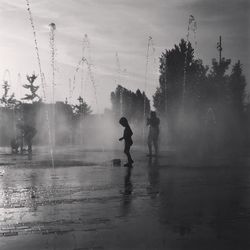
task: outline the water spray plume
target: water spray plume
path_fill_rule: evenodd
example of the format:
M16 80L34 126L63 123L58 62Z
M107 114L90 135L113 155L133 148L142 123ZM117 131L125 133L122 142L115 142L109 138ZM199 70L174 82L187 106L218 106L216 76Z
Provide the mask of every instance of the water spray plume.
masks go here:
M190 30L193 31L195 40L195 46L197 46L196 38L196 34L197 24L195 19L193 15L190 15L189 17L187 31L187 46L185 54L184 65L183 83L183 96L182 98L184 103L185 94L186 90L186 80L187 66L187 62L188 48L190 32Z
M54 104L55 104L55 67L55 33L56 27L55 23L51 23L49 24L50 30L50 39L51 57L51 61L52 75L52 145L55 146L55 105L53 105Z
M116 52L116 61L117 71L117 75L116 84L121 86L121 69L119 57L118 52ZM123 88L120 88L120 98L119 96L120 100L120 116L123 116Z
M150 54L149 56L150 49L152 49L154 60L154 64L155 62L155 55L154 57L155 50L152 36L149 36L148 39L146 55L146 65L145 69L144 84L144 90L145 96L144 96L143 113L143 120L145 124L143 124L143 139L145 135L146 114L146 95L147 91L148 75L149 64L149 60Z
M89 35L85 34L83 39L82 42L82 58L85 57L85 53L87 49L90 50L90 43L88 37L88 36ZM84 65L82 62L81 73L81 87L80 91L82 98L85 93L86 89L85 90L86 86L86 83L84 86ZM90 64L91 62L89 58ZM88 53L90 54L90 52ZM90 57L90 55L88 56Z
M144 90L145 94L144 99L144 106L143 104L144 109L143 113L144 121L145 123L146 117L146 97L147 85L148 69L149 59L149 55L150 41L153 39L151 38L153 37L149 36L147 45L146 60L145 74L144 79ZM144 132L145 129L143 125L143 134L144 136L145 130Z
M73 78L72 87L72 95L76 88L76 76L80 69L81 69L81 84L80 88L81 88L80 92L82 96L83 88L83 71L84 61L80 60L75 70ZM85 55L86 49L89 49L90 51L90 43L87 34L85 34L83 39L82 42L82 54L81 58L88 58ZM89 51L89 56L88 63L91 64L91 58L90 53Z
M37 39L35 26L34 23L32 14L30 6L29 0L26 0L27 9L29 16L30 23L32 28L34 41L35 45L35 49L37 58L39 71L41 80L43 95L43 99L45 103L46 101L45 84L45 80L44 75L42 69L41 63L40 56ZM47 108L46 111L46 118L48 126L49 141L50 147L51 161L53 169L54 169L54 160L52 144L51 135L51 131L49 119L49 114Z
M91 67L91 65L88 60L84 57L82 57L80 61L78 63L76 67L75 72L73 79L73 85L71 91L71 96L72 96L74 91L76 87L75 80L76 82L76 75L78 72L80 68L82 63L86 63L90 79L91 82L94 89L95 100L98 112L99 112L99 109L97 97L97 88L93 74Z
M195 45L194 48L196 52L197 48L197 41L196 37L197 29L197 24L196 20L193 15L190 15L189 18L188 27L187 40L189 41L190 30L191 31L193 32L193 37Z
M86 58L84 60L87 65L88 70L89 74L90 80L94 89L95 102L96 102L97 113L99 113L99 108L97 96L97 88L94 77L91 67L91 65Z
M81 72L81 80L80 85L81 83L80 87L81 85L80 90L80 95L83 96L83 91L84 77L84 66L82 63ZM85 39L83 39L82 46L82 57L84 57L85 47Z
M17 81L19 89L20 92L19 93L21 98L22 94L22 84L23 86L22 82L22 78L20 73L18 73L17 77Z
M71 85L71 79L69 79L68 83L69 81L69 104L71 104L72 94L72 85L71 87L72 83Z
M3 76L3 81L7 81L10 85L11 83L11 75L9 69L5 69Z
M49 24L50 30L50 41L51 55L51 59L52 75L52 103L56 102L55 101L55 33L56 27L55 23L51 23Z
M84 63L81 63L81 71L80 88L80 95L82 99L83 97L82 101L85 100L86 94L86 85L87 85L84 80ZM82 58L85 57L85 51L90 48L90 44L88 39L88 35L86 33L82 41ZM80 124L80 128L82 132L83 126L83 120L81 120ZM83 142L83 135L81 132L81 145ZM81 106L81 110L83 108L82 104ZM77 99L80 100L80 97ZM83 110L80 111L83 112Z

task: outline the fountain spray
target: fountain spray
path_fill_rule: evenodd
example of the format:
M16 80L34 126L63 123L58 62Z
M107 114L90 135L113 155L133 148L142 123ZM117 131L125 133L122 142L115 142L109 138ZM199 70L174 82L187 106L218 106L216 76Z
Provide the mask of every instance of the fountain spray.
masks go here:
M149 36L148 39L146 55L146 65L145 69L144 84L144 91L145 95L144 96L143 113L143 123L144 121L143 128L143 139L145 136L145 132L146 114L146 94L147 90L148 74L149 64L149 60L150 54L149 56L150 49L152 49L154 58L154 62L156 61L155 58L154 53L155 55L155 50L152 36Z
M183 96L182 100L184 104L185 93L186 91L186 81L187 65L187 61L188 47L190 32L190 30L194 32L195 44L196 47L197 45L196 36L196 32L197 26L196 21L193 15L190 15L189 17L187 31L187 48L185 53L184 66L183 84Z
M44 75L42 69L41 63L40 56L37 39L35 26L34 23L32 14L30 6L29 0L26 0L27 9L29 16L30 23L32 28L36 54L38 65L41 80L43 95L43 99L45 103L46 101L45 85L45 80ZM46 110L46 118L48 127L49 143L50 147L51 161L53 169L54 169L54 159L52 143L51 131L49 119L49 113L47 109Z
M51 23L49 24L50 32L50 40L51 54L51 58L52 76L52 145L55 146L55 35L56 27L55 23Z
M117 51L115 55L116 57L116 61L117 71L117 75L116 84L121 86L121 67L118 53ZM121 87L119 95L120 101L120 116L123 116L123 90Z
M49 24L50 32L50 39L51 55L51 59L52 75L52 103L54 103L55 99L54 100L55 96L55 33L56 27L55 23L51 23Z

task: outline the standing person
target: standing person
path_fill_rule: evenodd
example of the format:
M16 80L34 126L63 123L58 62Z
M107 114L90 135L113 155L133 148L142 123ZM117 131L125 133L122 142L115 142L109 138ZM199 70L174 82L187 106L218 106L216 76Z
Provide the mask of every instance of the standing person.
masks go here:
M155 153L156 157L158 154L158 146L159 130L160 119L156 116L156 112L155 111L151 111L150 116L151 117L147 119L147 126L149 126L148 143L149 154L147 155L150 157L152 157L152 144L154 145Z
M128 163L124 164L124 166L129 167L131 167L134 161L133 161L131 156L130 153L130 147L131 147L133 143L132 138L133 133L130 127L126 118L124 117L122 117L119 121L120 124L125 128L124 130L123 137L122 137L118 140L120 141L124 140L125 141L125 145L124 152L126 154L128 161Z
M32 144L33 138L36 134L37 132L35 128L29 125L25 125L24 130L24 137L26 144L27 142L28 149L28 153L31 154L32 152Z
M17 138L13 137L15 138L12 138L10 143L11 147L12 154L17 154L18 152L19 145L18 142Z
M18 143L20 147L21 155L25 151L23 147L24 147L24 143L27 144L28 148L28 152L29 154L32 153L32 142L33 138L36 134L36 129L30 125L22 124L23 123L18 123L17 126L18 131L19 129L18 138Z
M20 153L23 154L24 152L24 147L23 149L24 145L24 124L22 119L19 119L17 125L16 124L17 134L17 138L20 149Z

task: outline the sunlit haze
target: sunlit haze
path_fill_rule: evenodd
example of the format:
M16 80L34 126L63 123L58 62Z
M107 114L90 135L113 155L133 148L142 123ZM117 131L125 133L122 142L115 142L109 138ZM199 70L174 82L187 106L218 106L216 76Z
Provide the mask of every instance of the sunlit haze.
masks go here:
M59 1L43 0L31 0L30 4L36 30L38 45L40 52L42 69L45 75L47 87L46 91L47 101L51 101L51 83L52 79L51 56L51 48L49 42L49 26L52 22L56 24L55 37L55 47L56 51L55 60L56 65L55 80L56 84L55 99L62 101L69 97L69 79L71 79L71 89L76 66L82 55L82 47L84 35L88 34L89 46L85 51L92 64L92 69L97 90L97 97L100 112L106 107L110 107L110 92L114 90L118 83L132 90L140 89L145 91L145 76L147 43L150 35L153 39L153 45L150 51L148 68L146 93L151 99L158 84L158 58L165 49L170 49L182 38L186 38L188 18L191 13L196 18L197 24L197 41L196 56L200 57L206 64L210 64L212 58L218 58L216 47L220 34L222 36L223 56L232 59L232 64L241 59L243 66L244 72L249 82L249 35L249 5L247 0L223 0L219 1L211 0L111 0L63 0ZM25 90L20 86L26 82L26 74L39 73L32 30L25 0L0 0L0 70L2 77L9 78L4 73L7 68L10 72L10 81L12 90L18 98L24 96ZM97 111L95 104L94 91L85 67L83 76L84 82L83 95L88 103ZM80 93L81 70L76 75L75 83L76 87L69 101L75 102ZM40 84L39 77L36 84ZM190 40L194 43L192 35Z

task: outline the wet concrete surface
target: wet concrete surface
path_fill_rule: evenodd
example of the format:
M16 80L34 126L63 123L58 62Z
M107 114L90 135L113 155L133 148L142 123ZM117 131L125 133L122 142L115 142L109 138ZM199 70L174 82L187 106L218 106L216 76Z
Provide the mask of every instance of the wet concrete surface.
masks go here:
M119 158L124 159L123 153L119 151L85 150L73 148L59 148L55 150L55 169L51 167L50 155L46 149L39 148L35 149L31 160L27 155L21 156L10 155L7 149L1 149L0 158L0 231L0 250L27 250L46 249L71 250L104 249L195 249L199 250L224 249L244 250L250 248L250 157L246 156L209 158L201 160L181 156L170 150L163 152L159 158L148 159L142 149L135 148L133 152L135 160L134 167L130 169L120 166L113 166L112 159Z

